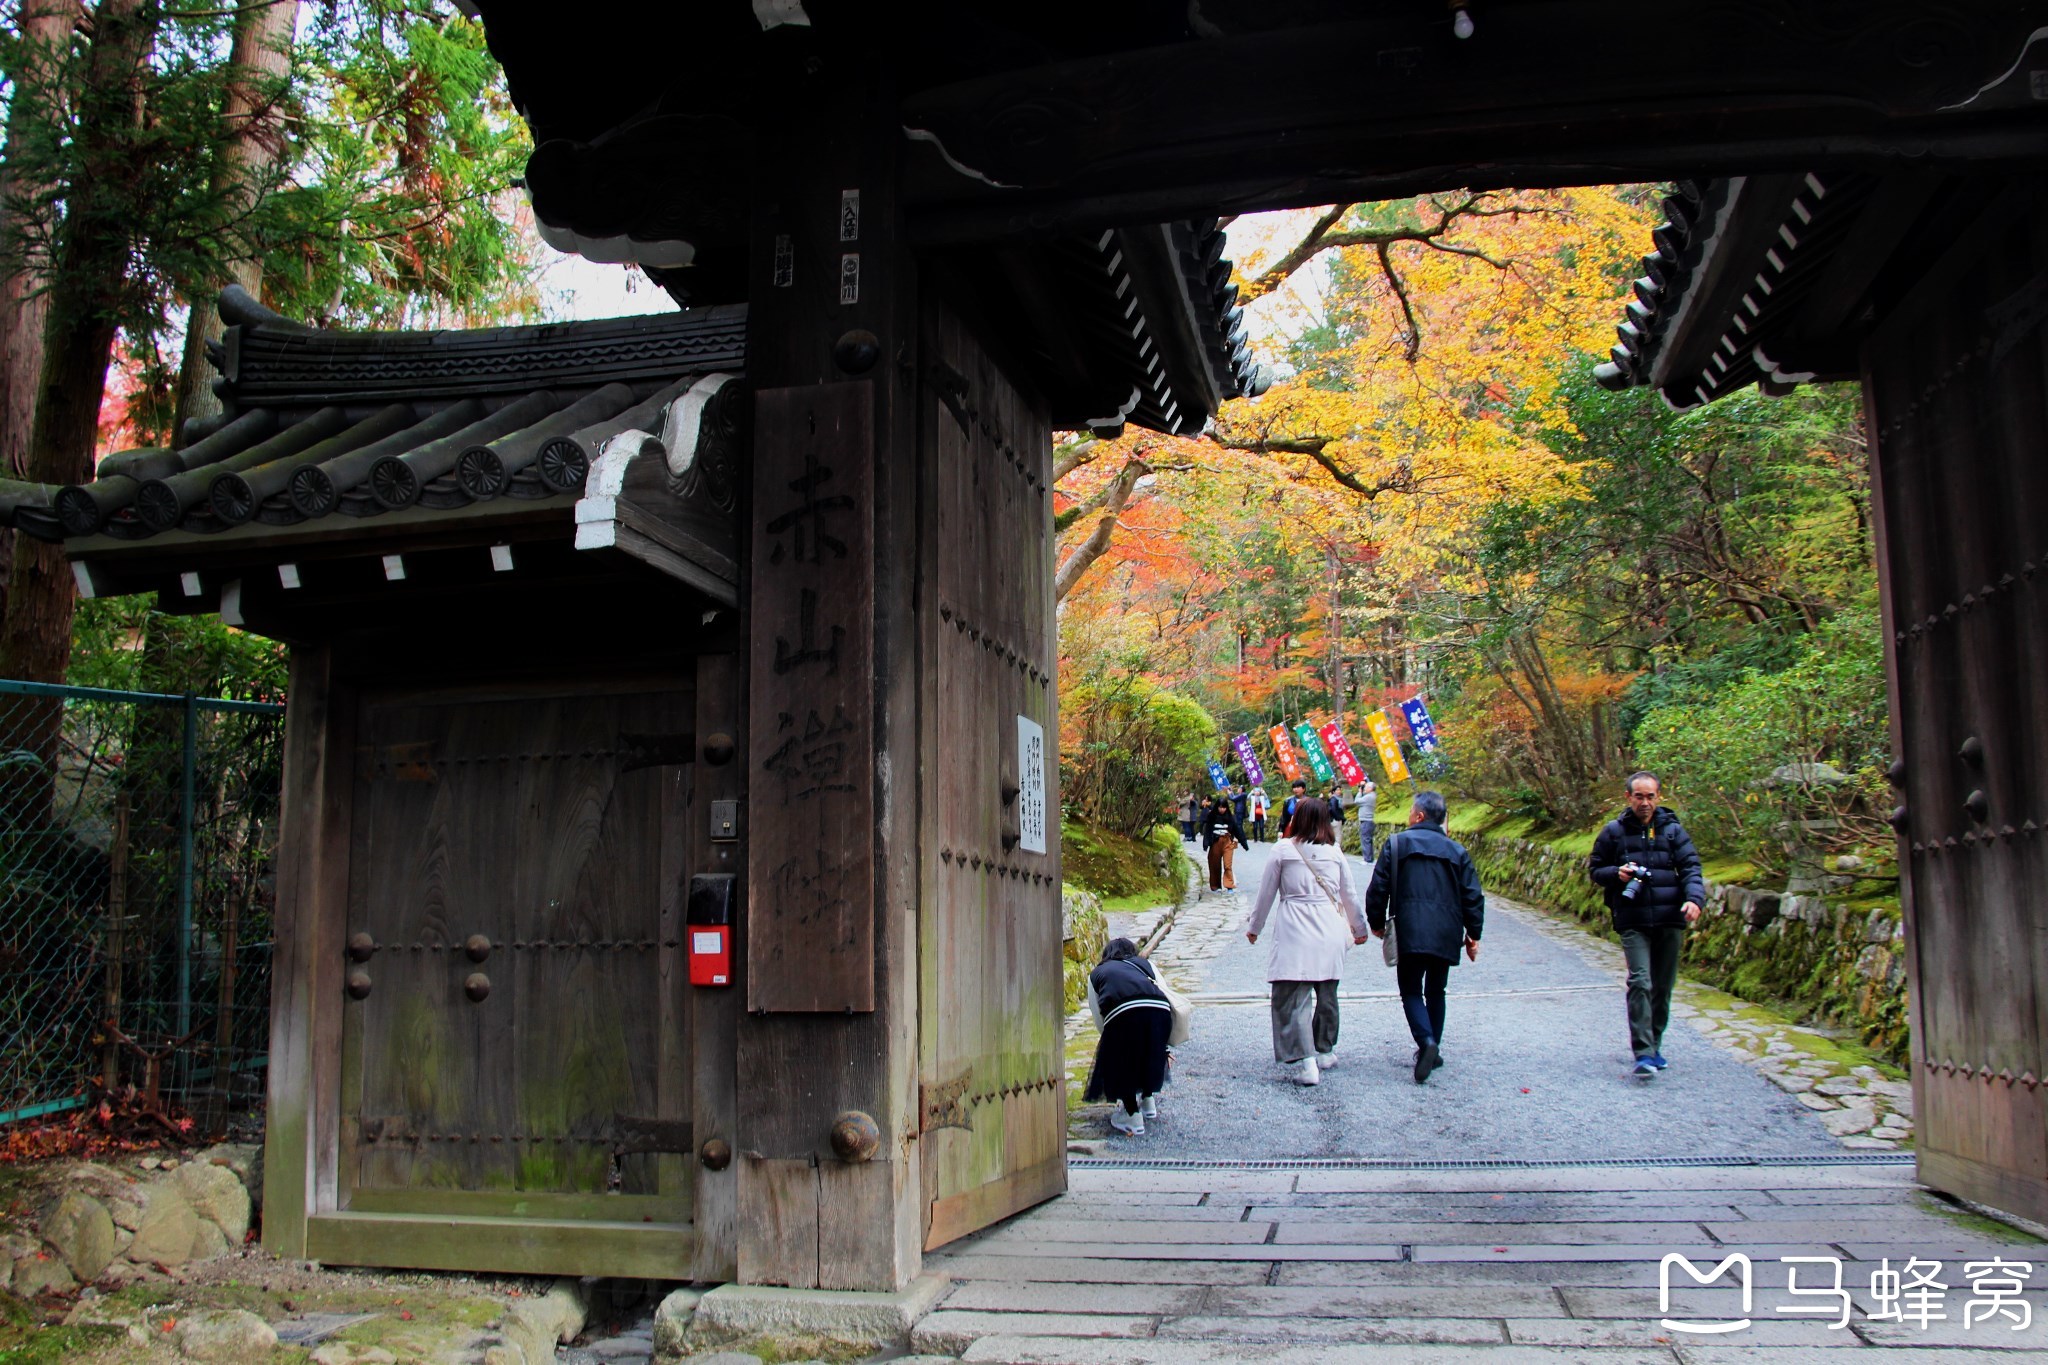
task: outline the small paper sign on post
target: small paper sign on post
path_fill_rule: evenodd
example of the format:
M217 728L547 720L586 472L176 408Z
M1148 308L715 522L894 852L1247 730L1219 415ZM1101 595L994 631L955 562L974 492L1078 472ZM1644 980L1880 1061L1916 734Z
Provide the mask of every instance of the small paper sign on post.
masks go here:
M1270 728L1269 737L1273 745L1277 760L1284 776L1291 783L1302 779L1302 761L1296 749L1291 735L1285 726L1277 725Z
M1321 737L1332 761L1343 780L1348 786L1357 787L1364 784L1365 773L1355 756L1338 723L1334 721L1321 728Z
M1295 726L1295 734L1299 738L1301 750L1319 783L1328 784L1334 780L1335 774L1314 727L1306 722Z
M1419 696L1400 703L1401 708L1418 750L1425 754L1435 754L1441 747L1431 718L1425 704Z
M1026 852L1044 854L1047 849L1047 796L1045 743L1043 726L1020 714L1017 718L1019 790L1019 847Z
M1208 771L1212 781L1213 788L1218 792L1224 791L1228 785L1227 775L1221 763L1212 759L1208 764Z
M1376 710L1366 716L1365 721L1387 774L1388 780L1396 783L1408 780L1409 770L1402 755L1390 721L1383 711Z
M1232 738L1231 744L1243 769L1248 784L1254 786L1263 785L1266 776L1253 748L1252 743L1247 733L1240 733Z

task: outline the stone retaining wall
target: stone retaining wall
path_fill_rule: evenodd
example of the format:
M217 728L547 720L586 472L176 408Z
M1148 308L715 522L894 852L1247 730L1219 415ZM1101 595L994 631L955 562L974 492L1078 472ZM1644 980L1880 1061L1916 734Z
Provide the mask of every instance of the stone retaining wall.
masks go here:
M1908 1020L1902 921L1897 901L1850 906L1812 897L1710 883L1702 921L1688 939L1684 961L1686 975L1740 996L1789 1002L1818 1020L1854 1030L1863 1043L1896 1065L1908 1062ZM1586 875L1586 858L1531 840L1466 833L1459 836L1471 851L1486 886L1571 916L1613 938L1606 904Z

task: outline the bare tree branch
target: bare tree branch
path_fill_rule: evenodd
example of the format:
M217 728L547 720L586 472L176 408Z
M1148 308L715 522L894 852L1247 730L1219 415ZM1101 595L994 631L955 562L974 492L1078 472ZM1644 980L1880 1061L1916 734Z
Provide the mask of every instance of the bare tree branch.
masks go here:
M1089 438L1056 447L1052 483L1056 485L1076 469L1092 463L1100 457L1104 443L1097 439Z
M1057 570L1054 584L1056 601L1063 600L1093 564L1107 551L1115 532L1119 518L1140 478L1152 471L1140 457L1132 456L1106 491L1101 517L1088 537L1077 545Z
M1408 293L1390 259L1388 246L1384 243L1376 246L1376 254L1384 276L1400 306L1406 323L1404 349L1404 358L1412 365L1419 356L1421 337L1420 328Z

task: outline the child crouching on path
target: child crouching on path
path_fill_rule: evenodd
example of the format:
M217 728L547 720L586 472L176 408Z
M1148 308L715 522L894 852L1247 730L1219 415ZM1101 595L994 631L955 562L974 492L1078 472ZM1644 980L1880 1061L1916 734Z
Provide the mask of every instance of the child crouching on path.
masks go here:
M1144 1118L1157 1114L1156 1097L1164 1085L1172 1020L1171 1006L1153 968L1129 938L1110 939L1089 979L1088 1003L1102 1033L1084 1098L1090 1101L1109 1099L1123 1106L1109 1116L1110 1127L1116 1132L1134 1136L1144 1134Z

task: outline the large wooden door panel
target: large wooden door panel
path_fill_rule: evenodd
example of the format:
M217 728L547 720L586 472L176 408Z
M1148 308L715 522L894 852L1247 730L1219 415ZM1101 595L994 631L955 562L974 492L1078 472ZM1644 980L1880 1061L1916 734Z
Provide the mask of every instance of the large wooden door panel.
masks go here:
M1004 377L957 318L934 304L928 312L922 351L943 372L922 396L920 439L931 512L926 575L933 597L923 603L926 667L920 944L920 1156L928 1249L1059 1193L1066 1185L1056 778L1047 772L1052 826L1044 854L1019 847L1017 719L1026 716L1057 742L1051 583L1050 440L1044 420Z
M664 1001L682 980L678 846L688 800L688 769L677 765L673 736L691 729L693 696L683 690L609 695L366 699L360 715L348 933L369 935L368 993L344 1008L340 1206L350 1213L525 1219L601 1219L674 1225L688 1220L689 1077L680 1003Z
M1896 748L1911 990L1918 1161L1923 1181L2039 1219L2048 1217L2048 915L2041 892L2048 863L2048 604L2042 597L2048 562L2048 467L2039 454L2048 441L2048 356L2039 304L2048 252L2038 193L2029 186L1986 201L1980 222L1912 289L1866 346L1864 359Z

